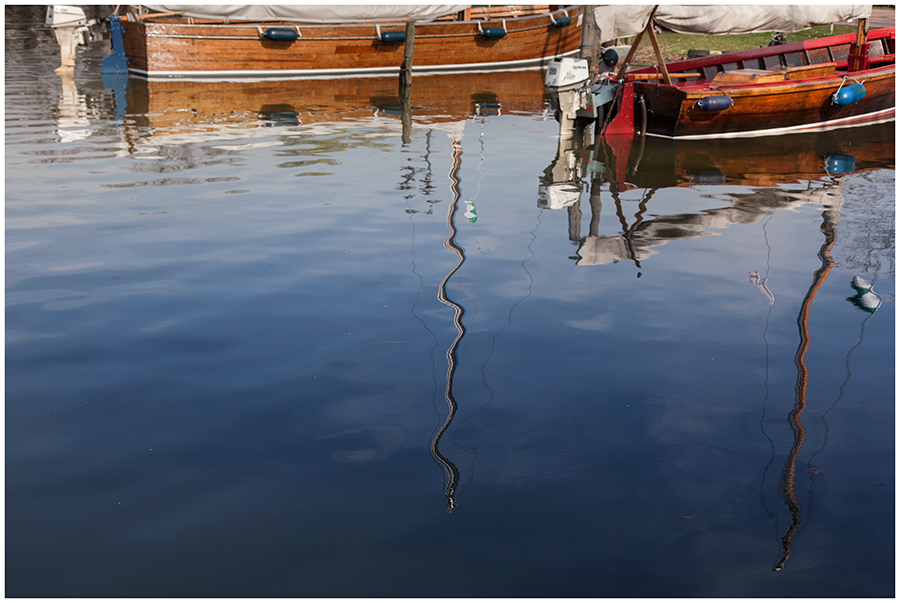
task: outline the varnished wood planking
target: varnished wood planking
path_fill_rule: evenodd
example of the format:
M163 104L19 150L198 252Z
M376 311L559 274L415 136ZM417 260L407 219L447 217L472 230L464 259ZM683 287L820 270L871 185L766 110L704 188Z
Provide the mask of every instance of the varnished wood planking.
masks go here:
M635 83L635 91L644 95L650 112L654 118L648 125L648 132L665 135L688 133L695 135L727 133L758 129L783 128L848 118L858 114L876 112L894 107L894 66L866 75L866 98L848 107L839 107L830 101L840 82L823 80L792 81L776 85L754 86L722 86L720 91L710 91L701 87L691 88L659 87L652 84ZM694 106L695 101L704 96L726 93L734 99L734 105L723 112L705 111Z
M655 74L652 67L628 73L634 91L647 107L647 132L661 136L716 136L765 130L801 130L811 126L846 125L893 119L894 101L894 29L888 28L869 32L869 68L859 72L847 72L848 41L855 36L850 34L763 48L670 63L670 71L677 80L671 85L662 85L659 80L646 81L646 77ZM842 108L832 102L832 96L844 82L847 86L855 80L864 80L866 89L865 98ZM700 97L725 93L735 101L732 106L721 111L705 111L694 105ZM689 73L701 73L699 78L678 78Z
M386 44L375 40L376 30L374 25L300 27L301 38L293 42L274 42L258 38L258 28L233 26L185 27L170 18L158 22L126 23L126 52L132 60L132 67L142 71L193 71L290 70L390 68L397 67L402 59L403 44ZM447 64L505 63L525 59L545 58L576 50L580 43L580 29L573 25L563 28L554 28L548 15L536 19L506 20L507 36L501 39L488 39L479 35L478 23L464 22L425 23L417 26L414 66L433 66ZM249 37L254 39L210 39L190 40L185 32L218 37ZM293 29L293 24L265 24L260 27L280 26ZM504 22L491 20L482 26L499 26ZM384 24L382 31L396 29L396 24ZM578 11L570 11L572 18Z

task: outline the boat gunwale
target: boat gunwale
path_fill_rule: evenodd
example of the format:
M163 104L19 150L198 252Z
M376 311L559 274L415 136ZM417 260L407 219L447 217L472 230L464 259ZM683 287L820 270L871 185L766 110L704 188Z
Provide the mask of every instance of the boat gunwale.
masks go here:
M319 23L299 21L279 20L255 21L237 21L231 22L226 19L210 19L205 23L197 23L206 19L170 15L155 17L150 14L136 20L124 16L120 17L123 22L141 24L146 27L153 26L195 28L236 28L255 29L260 26L272 26L281 25L288 28L293 27L308 29L333 29L374 26L388 27L395 26L403 27L409 20L397 19L383 20L371 19L338 23ZM488 17L484 19L474 19L457 21L423 20L411 20L417 27L469 25L482 26L487 23L498 22L507 22L518 23L529 20L544 19L555 16L569 16L567 12L577 12L581 10L580 5L571 5L537 14L506 17ZM547 25L552 26L553 20ZM579 12L578 17L583 17Z
M719 65L808 50L812 50L856 42L856 33L843 34L773 46L769 46L689 59L682 59L666 63L666 68L670 73L678 73L692 69ZM895 37L894 33L895 28L891 27L868 31L867 41L878 40ZM634 74L658 73L658 66L651 65L626 72L626 76ZM875 55L878 56L894 56L893 54ZM671 87L683 87L683 85L676 86L672 83ZM861 71L851 73L865 73Z
M188 39L205 40L209 39L230 40L258 40L261 36L219 35L185 34L153 33L145 29L144 37L158 39ZM472 32L432 34L417 32L415 36L416 41L424 39L437 39L457 37L470 37L482 35L480 29L476 29ZM370 40L373 36L349 36L315 37L300 35L295 42L310 41L345 40ZM405 23L364 23L357 25L344 25L340 27L372 27L376 28L403 27ZM541 29L551 26L551 24L512 29L507 29L507 35L514 35ZM277 22L277 24L286 29L306 27L297 25ZM257 30L267 25L261 25L243 26L242 29L248 29ZM455 25L460 24L466 24L479 25L479 22L449 22ZM215 26L219 27L232 27L230 26ZM149 24L153 25L164 25L162 24ZM443 23L439 25L447 25Z
M833 74L798 79L759 83L754 82L713 84L713 80L707 79L669 85L661 84L659 85L685 92L685 99L695 99L712 90L727 91L735 97L750 96L759 96L762 91L770 91L774 94L778 94L789 89L816 89L824 87L830 87L847 78L851 79L876 78L881 79L892 75L895 71L895 63L855 72L837 72ZM656 84L646 82L635 82L635 84L655 86Z

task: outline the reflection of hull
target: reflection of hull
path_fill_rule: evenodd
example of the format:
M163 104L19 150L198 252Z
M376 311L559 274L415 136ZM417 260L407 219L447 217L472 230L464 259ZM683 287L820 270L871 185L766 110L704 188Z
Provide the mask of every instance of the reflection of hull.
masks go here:
M760 188L749 193L732 193L730 205L706 209L701 212L655 216L646 220L641 213L622 235L610 236L599 236L592 234L582 239L578 252L577 266L608 264L625 260L634 262L640 268L640 262L658 253L656 248L674 241L692 239L713 235L733 225L757 223L776 210L789 210L808 204L830 207L839 207L843 202L839 187L823 185L806 190L787 190L775 187ZM619 221L626 220L619 199L614 195Z
M287 120L303 124L369 118L376 112L386 115L401 115L401 105L396 77L280 81L222 82L130 79L127 90L127 111L137 125L158 128L208 125L230 121L247 121L248 114L260 119ZM428 119L445 121L463 119L485 111L541 112L545 106L542 75L539 70L474 74L447 74L417 77L411 88L411 111L417 120Z
M701 141L687 141L647 139L642 147L637 143L631 147L625 182L641 187L653 188L707 184L728 184L746 186L770 186L802 180L819 180L832 175L877 168L893 168L895 164L895 140L893 124L882 124L830 132L813 133L786 137L780 136L740 140L725 139ZM614 154L614 146L598 150L598 159Z
M177 16L123 17L125 54L129 60L128 71L151 77L191 77L198 78L259 77L281 78L356 74L377 75L397 72L404 58L404 43L379 40L386 32L401 34L405 27L403 19L337 24L314 24L294 22L233 22ZM572 6L566 11L571 21L562 27L563 10L556 11L504 10L494 7L486 19L486 9L471 9L468 20L417 21L415 28L413 70L420 73L451 70L508 69L542 66L550 59L577 51L581 38L581 9ZM263 33L272 29L285 33L298 32L295 40L268 39ZM485 29L501 29L507 30L503 37L486 36ZM514 16L524 12L539 12L534 15Z
M806 203L838 208L842 202L839 188L830 184L833 176L875 169L893 169L895 165L895 143L893 125L882 124L846 130L784 137L759 138L750 140L680 141L651 139L621 146L605 138L598 138L588 168L594 172L591 197L592 227L588 237L569 236L580 242L577 265L599 265L626 260L638 263L656 253L656 248L670 241L706 236L734 224L751 224L779 209L789 209ZM745 193L729 192L731 204L695 213L645 217L653 193L660 188L698 185L731 185L751 188ZM594 226L599 222L599 185L608 180L623 234L601 237ZM634 223L629 227L618 193L628 188L647 189ZM783 183L822 181L822 185L796 190L777 186ZM568 165L571 161L557 157L551 166Z

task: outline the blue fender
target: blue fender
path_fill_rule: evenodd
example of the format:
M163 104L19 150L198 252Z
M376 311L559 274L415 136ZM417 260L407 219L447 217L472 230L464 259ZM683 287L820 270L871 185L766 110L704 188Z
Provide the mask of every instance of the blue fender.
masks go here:
M406 38L406 31L387 31L380 34L378 38L380 42L387 43L401 43L405 42Z
M481 34L484 37L494 39L504 38L507 33L505 29L501 27L486 27L482 29Z
M832 155L825 158L825 167L828 174L844 174L853 172L855 169L855 158L849 155L842 154L838 155Z
M282 28L267 28L263 34L266 39L273 41L285 41L292 42L296 40L300 37L298 31L292 29Z
M714 96L708 96L700 99L695 103L698 107L706 111L720 111L730 108L733 104L733 100L730 96L724 95L718 95Z
M843 87L834 94L832 98L832 103L841 107L845 107L855 103L862 99L865 95L866 91L863 85L858 83Z

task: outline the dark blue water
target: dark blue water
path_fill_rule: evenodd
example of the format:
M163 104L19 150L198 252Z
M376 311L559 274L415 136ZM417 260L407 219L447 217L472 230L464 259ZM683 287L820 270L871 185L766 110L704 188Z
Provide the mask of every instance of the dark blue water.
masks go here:
M537 74L414 81L412 121L403 124L393 81L270 92L236 87L106 87L99 75L102 44L81 50L74 76L55 74L59 53L38 9L6 7L6 595L12 597L383 597L889 597L894 595L894 245L895 195L893 125L797 139L683 147L649 141L625 150L561 141Z

